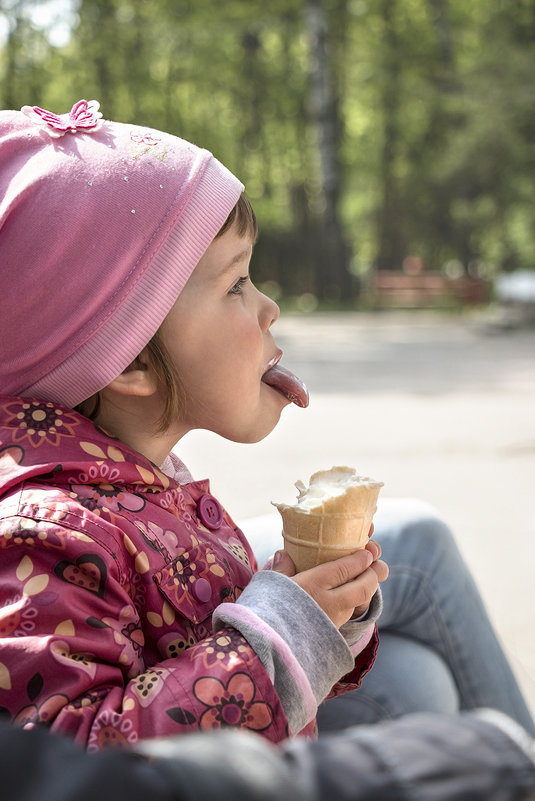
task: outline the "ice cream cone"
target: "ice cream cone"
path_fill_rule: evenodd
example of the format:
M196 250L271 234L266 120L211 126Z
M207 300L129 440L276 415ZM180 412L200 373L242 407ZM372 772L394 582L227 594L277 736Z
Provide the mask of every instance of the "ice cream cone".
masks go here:
M300 494L296 505L274 503L282 517L284 546L299 572L348 554L366 546L380 488L384 484L367 477L358 476L354 469L346 467L334 467L330 470L318 472L311 476L308 490L300 481L296 485Z

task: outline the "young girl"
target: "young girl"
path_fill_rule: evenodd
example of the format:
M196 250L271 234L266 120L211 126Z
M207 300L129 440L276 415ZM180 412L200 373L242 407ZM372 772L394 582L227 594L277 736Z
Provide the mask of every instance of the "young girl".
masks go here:
M103 121L96 102L81 101L62 117L34 106L0 114L0 232L2 313L0 317L0 707L15 723L28 729L41 722L95 750L152 736L229 726L248 728L275 742L313 728L317 707L326 696L356 687L374 659L380 598L378 586L388 573L377 546L290 578L276 569L258 571L248 542L210 492L208 481L195 481L170 449L192 428L207 428L237 442L256 442L271 432L289 401L306 407L306 391L297 378L278 365L282 355L270 332L279 308L252 285L248 270L257 224L240 182L209 153L175 137L135 126Z

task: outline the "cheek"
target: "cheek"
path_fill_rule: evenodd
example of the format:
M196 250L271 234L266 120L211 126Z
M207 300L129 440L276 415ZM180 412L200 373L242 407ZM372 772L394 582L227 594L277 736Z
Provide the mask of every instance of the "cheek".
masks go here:
M180 377L184 384L190 391L205 390L211 384L220 390L225 387L225 394L230 394L232 389L227 382L237 382L243 387L245 383L253 384L259 382L264 359L264 339L257 320L249 314L217 314L199 314L180 326L165 332L165 342Z
M204 331L202 335L202 345L196 349L201 352L203 361L208 361L213 365L225 365L229 369L246 371L250 370L256 374L261 370L264 358L264 338L256 320L252 316L235 314L220 321L220 324L211 325L209 331Z
M201 321L201 316L197 317L189 315L183 315L183 319L179 322L175 321L162 329L164 343L179 374L186 374L202 361L202 354L209 353L210 331L209 326L204 326Z

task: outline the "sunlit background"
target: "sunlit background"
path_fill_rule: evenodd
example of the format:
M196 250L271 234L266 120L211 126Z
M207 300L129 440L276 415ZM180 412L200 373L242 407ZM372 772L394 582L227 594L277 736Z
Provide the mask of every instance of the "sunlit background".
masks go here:
M534 137L535 131L535 7L534 0L462 2L458 0L270 0L74 0L4 0L0 5L0 101L3 107L40 105L60 113L82 97L99 99L105 117L163 128L213 150L244 182L262 224L256 259L256 278L272 295L299 310L338 305L371 307L404 303L455 306L486 301L497 274L532 268L535 231Z
M189 435L177 450L198 477L212 476L214 489L237 519L270 512L269 500L291 500L294 481L330 464L347 463L384 481L387 496L420 496L436 505L452 525L535 710L535 645L533 638L535 539L534 495L535 477L535 80L535 0L173 0L1 0L0 5L0 103L5 109L37 104L60 114L81 98L98 99L105 117L171 131L211 150L242 179L259 218L261 232L253 262L253 278L287 312L275 328L286 359L311 385L310 410L286 409L280 427L264 442L252 447L233 445L202 432Z

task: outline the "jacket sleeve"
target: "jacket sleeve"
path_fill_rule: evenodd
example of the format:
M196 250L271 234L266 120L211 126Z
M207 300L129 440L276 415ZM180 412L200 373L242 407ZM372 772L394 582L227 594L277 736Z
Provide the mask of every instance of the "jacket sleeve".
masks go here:
M350 801L456 801L461 798L476 801L535 801L535 763L533 741L521 727L501 713L488 713L483 710L454 715L416 714L369 726L355 726L337 734L327 735L314 742L291 741L284 745L284 753L296 775L316 789L315 798Z
M256 801L328 801L333 798L341 801L456 801L461 798L476 801L533 801L535 797L535 769L533 747L524 732L514 733L516 724L507 720L504 725L473 712L458 716L417 715L372 726L355 727L337 735L329 735L316 742L297 740L274 747L262 738L246 732L218 732L143 741L135 750L123 749L88 755L71 742L42 730L16 731L6 723L0 723L0 767L3 801L55 801L60 797L66 801L141 801L149 797L154 801Z
M15 728L4 721L0 723L0 772L2 776L2 801L87 801L164 801L181 801L183 797L175 783L166 776L159 766L128 749L115 749L95 754L88 754L67 738L51 734L41 726L31 731L25 731Z
M278 748L247 733L222 732L204 737L189 737L179 743L171 739L164 742L149 741L141 745L142 751L158 759L158 764L175 786L183 786L183 801L200 801L217 797L219 801L274 801L290 798L300 801L419 801L457 801L463 799L480 801L535 801L535 765L533 743L518 725L501 714L489 716L476 711L455 716L419 714L370 726L357 726L310 741L301 738L284 743ZM185 786L180 777L186 773L196 778ZM201 768L207 763L211 765L209 772Z
M192 629L178 611L164 602L162 614L171 619L176 657L162 659L153 639L147 643L146 631L163 623L158 612L141 613L133 599L135 592L120 571L116 557L82 532L23 518L2 537L2 557L0 561L0 631L3 637L0 660L0 706L17 724L30 729L38 723L48 723L53 731L66 733L93 752L109 745L132 745L142 738L224 727L248 728L277 743L288 735L287 719L274 687L262 663L245 638L230 626L200 638L192 638ZM24 530L30 534L25 545Z
M374 614L366 615L366 620L352 625L353 642L351 646L313 599L288 577L270 570L263 570L255 574L236 604L222 604L215 610L213 618L216 629L227 624L239 630L258 654L276 689L287 715L291 734L296 734L315 718L318 706L330 693L339 680L348 673L352 677L338 688L340 692L356 686L364 673L363 666L372 655L368 646L373 645L376 632Z

